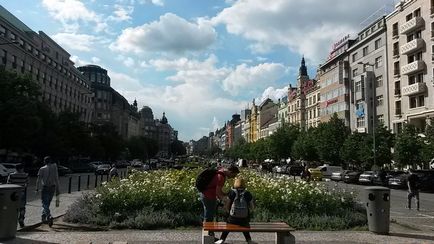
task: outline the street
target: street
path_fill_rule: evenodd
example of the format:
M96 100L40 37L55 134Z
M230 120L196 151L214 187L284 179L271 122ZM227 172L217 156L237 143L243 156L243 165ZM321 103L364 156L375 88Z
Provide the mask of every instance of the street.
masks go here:
M391 206L390 213L391 221L396 221L396 223L426 231L434 231L434 194L424 192L420 193L420 211L416 211L414 198L412 204L412 210L406 209L407 199L407 190L399 190L391 189ZM328 188L337 188L344 189L347 191L352 191L357 194L358 200L361 202L366 202L364 198L364 188L368 187L370 186L365 185L345 184L347 183L330 181L328 182L324 182Z

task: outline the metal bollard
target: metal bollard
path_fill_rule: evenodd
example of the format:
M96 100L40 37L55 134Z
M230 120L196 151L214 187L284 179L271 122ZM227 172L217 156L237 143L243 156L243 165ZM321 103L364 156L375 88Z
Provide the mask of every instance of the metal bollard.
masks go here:
M97 188L97 183L98 179L97 175L95 175L95 179L94 188Z
M100 178L100 185L102 185L103 181L103 175L101 175Z
M68 192L70 195L71 191L72 181L72 177L70 175L69 179Z
M79 174L78 179L78 191L80 191L81 185L81 177Z
M106 179L106 181L109 181L109 174L107 174Z
M89 189L90 177L90 175L87 175L87 189Z

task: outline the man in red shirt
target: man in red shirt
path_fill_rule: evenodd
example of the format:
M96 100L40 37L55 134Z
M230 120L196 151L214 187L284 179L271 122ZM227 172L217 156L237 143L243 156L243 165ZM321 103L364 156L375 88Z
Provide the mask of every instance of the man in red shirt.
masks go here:
M225 183L226 178L234 178L238 175L239 171L238 167L232 165L227 168L223 168L219 169L205 190L201 194L201 200L204 208L203 221L209 222L213 221L216 214L217 204L217 198L223 200L227 197L227 193L223 193L222 189Z

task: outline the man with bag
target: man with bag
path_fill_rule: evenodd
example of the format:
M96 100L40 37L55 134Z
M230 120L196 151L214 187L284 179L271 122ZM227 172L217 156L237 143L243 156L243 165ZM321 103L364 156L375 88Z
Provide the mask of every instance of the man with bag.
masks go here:
M204 210L203 215L203 221L208 222L213 222L216 214L217 204L217 198L223 201L227 201L227 195L229 194L223 192L222 189L224 185L227 178L231 179L236 177L240 172L237 166L232 165L227 168L220 168L219 170L213 169L206 169L200 173L196 180L196 187L200 193L200 198L203 205ZM209 235L214 235L211 231Z

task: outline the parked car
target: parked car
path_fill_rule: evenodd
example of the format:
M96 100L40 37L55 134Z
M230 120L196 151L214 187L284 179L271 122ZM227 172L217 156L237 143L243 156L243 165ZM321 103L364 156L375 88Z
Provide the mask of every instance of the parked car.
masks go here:
M402 189L406 189L407 187L407 180L408 174L406 173L402 173L404 174L397 175L393 177L389 178L388 182L388 186L391 188Z
M361 172L357 171L350 171L348 172L344 175L343 180L346 183L358 183L359 177L361 174Z
M365 171L361 174L360 175L358 181L361 184L372 184L373 182L373 177L375 172L373 171Z
M419 179L419 189L422 191L434 192L434 170L418 170L414 172L418 175Z
M317 168L309 168L308 171L310 172L311 176L311 180L317 181L321 181L323 176L322 172Z
M342 170L344 171L334 172L333 172L331 176L331 180L336 181L342 181L345 179L343 178L346 173L350 171L346 170Z
M66 167L62 165L57 165L58 170L58 174L59 176L63 176L67 174L72 174L73 172L72 170L67 167Z
M100 164L102 165L98 165L95 172L95 175L108 175L110 171L111 167L109 164Z
M14 163L2 163L2 164L6 169L9 175L10 174L16 172L16 166L20 164Z
M1 163L0 166L0 183L6 183L8 175L9 175L8 171Z
M293 166L288 166L286 171L287 173L288 174L292 176L300 176L304 169L304 167L303 166L295 165L291 165Z
M331 178L332 173L335 172L341 172L343 170L341 166L331 166L326 164L318 167L316 168L319 169L321 171L323 179L324 178Z
M389 180L389 179L405 173L404 171L378 171L374 173L373 178L373 184L378 185L384 186L388 186Z

